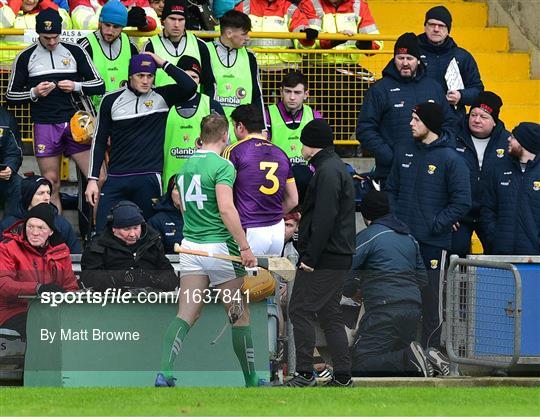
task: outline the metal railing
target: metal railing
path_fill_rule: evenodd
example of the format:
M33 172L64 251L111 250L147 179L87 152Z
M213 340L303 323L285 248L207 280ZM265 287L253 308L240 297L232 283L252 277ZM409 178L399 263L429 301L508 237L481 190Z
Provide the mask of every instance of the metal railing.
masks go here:
M516 364L520 357L522 301L522 285L520 273L513 264L495 261L462 259L452 256L447 274L446 348L451 361L456 363L504 368L509 368Z
M310 86L308 104L321 113L334 128L336 145L358 145L355 135L357 116L362 103L364 94L374 81L381 77L382 70L392 56L392 51L388 49L382 51L360 50L281 49L253 48L259 62L262 91L266 106L279 100L280 83L283 76L292 69L300 70L307 76ZM7 63L11 61L15 52L22 50L27 45L0 45L0 90L0 104L6 105L5 94L11 70ZM31 142L33 138L33 125L30 118L29 105L7 107L14 113L18 121L24 141ZM319 40L371 40L394 41L398 36L388 35L358 35L350 36L339 34L330 34L320 33ZM305 39L305 33L263 33L250 33L250 39ZM278 65L267 62L272 54L286 54L287 59L294 56L293 60L284 61ZM4 35L24 35L23 29L0 29L0 41ZM219 32L193 32L202 39L212 39L219 36ZM148 37L156 34L134 31L125 31L131 37Z

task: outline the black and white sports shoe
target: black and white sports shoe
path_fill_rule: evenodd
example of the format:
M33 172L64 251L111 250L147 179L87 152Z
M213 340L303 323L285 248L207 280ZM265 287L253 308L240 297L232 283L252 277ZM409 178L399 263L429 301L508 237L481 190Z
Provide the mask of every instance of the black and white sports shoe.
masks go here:
M343 383L337 380L337 379L333 377L322 386L327 387L352 387L355 385L354 384L351 378L345 383Z
M320 371L314 370L313 374L318 378L323 379L331 379L332 377L332 371L327 367Z
M417 369L421 376L428 377L433 377L433 368L429 362L425 353L421 345L417 341L411 342L408 350L409 356L409 362Z
M284 386L289 387L313 387L317 386L317 382L315 377L313 374L310 379L309 379L302 375L296 372L295 371L292 378L286 382L285 381Z
M426 351L426 355L429 361L433 367L434 371L440 375L444 376L448 376L450 372L450 360L440 351L433 347L429 347Z

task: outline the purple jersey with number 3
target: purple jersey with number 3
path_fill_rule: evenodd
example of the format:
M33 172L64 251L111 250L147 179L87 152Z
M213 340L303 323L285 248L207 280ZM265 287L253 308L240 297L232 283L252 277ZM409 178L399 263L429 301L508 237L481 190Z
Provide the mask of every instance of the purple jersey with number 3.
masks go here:
M285 186L287 182L294 182L291 165L287 156L281 149L265 139L257 137L249 137L246 139L238 142L225 149L223 156L231 161L237 170L237 176L234 186L234 202L240 216L241 223L244 228L271 226L279 222L283 217L282 203L285 195Z

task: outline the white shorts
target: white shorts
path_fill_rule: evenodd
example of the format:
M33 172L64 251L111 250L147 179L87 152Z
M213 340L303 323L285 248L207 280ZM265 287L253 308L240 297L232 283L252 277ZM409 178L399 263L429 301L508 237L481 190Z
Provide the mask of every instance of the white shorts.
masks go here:
M210 286L213 287L242 276L246 275L245 270L241 264L209 257L199 256L181 253L179 258L180 270L180 278L191 275L205 275L209 277ZM197 250L218 254L234 255L238 256L239 252L237 244L232 239L230 242L216 243L198 243L192 242L184 238L181 243L182 248Z
M282 218L277 224L269 226L247 228L246 237L252 251L255 256L280 256L283 250L284 245L285 227L284 221Z

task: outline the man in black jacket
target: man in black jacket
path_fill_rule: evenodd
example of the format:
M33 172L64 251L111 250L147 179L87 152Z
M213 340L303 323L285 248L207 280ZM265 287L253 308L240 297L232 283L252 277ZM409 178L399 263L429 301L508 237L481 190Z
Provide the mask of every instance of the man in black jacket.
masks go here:
M285 384L292 387L316 386L316 381L313 375L313 355L315 344L315 324L317 320L323 329L333 362L334 376L327 386L351 386L350 359L347 340L341 310L339 304L345 279L351 266L355 237L355 209L353 181L344 164L334 152L332 129L324 119L317 119L308 123L301 132L302 154L305 160L315 167L315 172L307 188L305 199L302 205L302 218L300 222L298 247L299 255L299 267L296 276L289 308L289 315L293 324L296 355L296 372L294 377Z
M20 133L15 119L12 114L0 105L0 201L4 207L4 217L12 215L15 213L21 194L20 188L21 182L21 178L17 173L22 163L22 154Z
M420 289L427 284L427 275L419 246L406 225L390 213L388 198L384 192L372 190L363 199L360 205L360 210L368 227L360 232L356 238L356 250L353 260L353 270L345 284L344 295L356 300L360 295L363 300L365 313L361 320L357 336L352 349L352 370L355 376L394 376L404 374L414 376L432 376L433 372L430 361L438 372L445 375L449 374L449 363L437 349L429 348L427 354L416 340L417 327L421 314L421 296Z
M414 106L410 125L415 144L404 148L395 156L392 170L386 184L386 189L393 214L407 225L418 242L428 274L428 285L422 289L422 308L423 314L422 346L427 347L439 347L441 343L441 331L443 310L440 289L441 278L440 273L446 262L446 255L451 246L452 232L458 228L457 222L465 216L471 207L471 188L468 167L452 146L450 135L442 130L444 118L442 107L438 103L426 102Z
M146 225L141 211L137 205L129 201L121 201L111 209L111 213L105 230L99 235L95 237L82 254L81 265L82 271L81 280L85 287L92 287L96 290L103 291L109 288L150 287L166 291L173 290L180 284L172 266L166 257L160 237L153 229Z
M103 97L99 110L98 125L93 139L89 172L89 179L85 194L87 200L94 208L97 204L96 231L101 232L105 226L107 214L112 206L123 200L134 201L141 209L146 219L153 216L152 199L161 197L161 175L163 171L163 146L168 113L171 107L180 102L186 101L194 95L197 88L196 83L182 70L152 53L147 53L131 56L129 67L129 80L126 87L109 93ZM101 190L97 183L100 168L104 161L106 149L110 141L110 156L107 168L107 178ZM158 68L163 69L176 83L154 88L155 75Z
M491 172L502 167L507 156L508 138L512 135L505 127L504 123L499 118L499 113L503 103L501 98L493 92L485 91L479 94L471 106L469 114L464 117L456 127L455 148L468 167L470 175L472 206L469 212L456 223L457 230L453 229L451 254L457 254L463 258L470 252L473 230L477 233L486 254L490 253L489 247L485 233L480 222L480 209L483 195L487 189Z
M426 12L424 24L424 33L419 35L418 39L421 56L420 57L426 68L427 76L433 78L440 84L446 94L446 98L457 114L464 115L466 111L465 106L473 104L478 94L484 90L478 66L473 56L466 50L458 46L450 34L452 23L452 15L445 6L439 5L430 9ZM451 67L459 73L463 87L449 85L445 76Z

